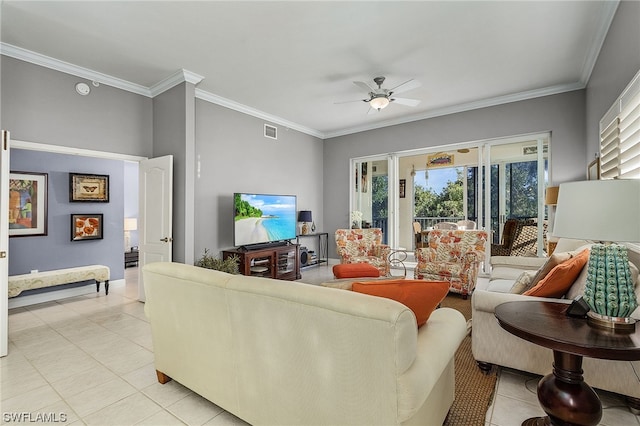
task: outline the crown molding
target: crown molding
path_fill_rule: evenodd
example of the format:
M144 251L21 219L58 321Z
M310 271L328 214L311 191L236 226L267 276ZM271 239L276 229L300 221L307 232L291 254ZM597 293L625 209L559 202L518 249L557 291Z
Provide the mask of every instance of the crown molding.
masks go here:
M200 89L196 89L195 94L196 98L231 109L236 111L280 125L286 128L295 130L321 139L325 139L325 134L319 131L284 119L247 106Z
M92 70L63 61L18 47L5 43L0 43L0 54L58 71L110 86L141 95L151 97L150 92L147 87Z
M204 78L204 77L197 74L184 69L180 69L172 75L152 86L149 90L151 97L154 97L184 82L191 83L195 85L199 84Z
M590 78L607 35L616 13L620 0L615 0L611 1L603 1L601 7L602 11L600 15L600 19L598 23L597 30L593 40L590 44L590 49L584 62L580 80L586 86Z
M427 111L423 113L401 118L388 120L368 125L328 132L324 133L324 139L328 139L371 130L432 118L443 116L489 107L547 96L583 89L587 86L580 82L568 84L559 85L496 97Z

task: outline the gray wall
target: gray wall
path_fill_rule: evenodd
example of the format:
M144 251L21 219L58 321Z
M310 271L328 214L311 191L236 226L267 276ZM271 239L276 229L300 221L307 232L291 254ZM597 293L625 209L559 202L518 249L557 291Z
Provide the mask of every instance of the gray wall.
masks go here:
M200 174L196 174L195 231L195 244L196 258L200 257L206 247L214 253L233 246L233 192L240 192L297 195L297 210L311 210L318 232L325 231L322 205L323 181L322 141L314 137L278 126L278 140L263 137L265 121L197 99L196 104L196 157L199 163ZM311 246L311 242L305 240L304 244Z
M124 245L123 215L124 207L124 198L123 194L124 180L123 161L98 159L78 156L48 153L16 149L12 149L10 160L10 171L48 173L48 236L13 237L9 238L9 275L24 274L36 269L41 271L94 264L101 264L109 266L112 280L122 279L124 275L123 257ZM69 172L109 175L110 194L108 203L69 202ZM103 239L99 240L71 241L71 227L70 214L91 214L102 213L104 217L104 226Z
M324 147L325 180L324 185L324 218L325 230L332 233L339 228L347 227L349 223L349 158L387 153L454 143L476 141L532 133L551 132L551 172L554 184L568 181L584 179L586 167L585 156L585 92L581 90L449 115L326 140ZM335 248L330 243L330 256L336 257Z
M622 1L619 6L598 58L587 87L586 123L587 127L587 162L593 160L595 153L599 152L599 122L636 73L640 70L640 1Z
M4 56L0 56L2 63L2 73L0 81L2 89L2 128L10 130L12 139L39 143L141 156L152 156L152 108L151 99L107 86L93 87L90 81ZM81 81L87 82L92 89L89 95L80 97L75 90L75 84Z
M154 117L153 121L154 135L154 142L153 157L168 155L174 155L173 170L174 177L173 188L173 261L193 264L193 199L194 189L193 180L195 159L193 154L195 141L194 140L195 115L194 88L193 84L183 83L155 97L153 101Z

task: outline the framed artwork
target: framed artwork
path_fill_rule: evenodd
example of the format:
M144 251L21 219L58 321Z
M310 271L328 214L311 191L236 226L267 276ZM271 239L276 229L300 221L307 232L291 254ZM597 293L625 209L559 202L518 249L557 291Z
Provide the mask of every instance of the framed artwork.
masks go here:
M599 180L600 178L600 159L599 157L595 159L588 165L587 174L587 179L590 180Z
M71 241L91 240L98 239L103 239L103 214L71 214Z
M449 154L445 152L440 152L435 154L429 155L427 157L427 167L435 167L453 165L454 163L454 154Z
M399 182L399 198L405 198L406 184L406 179L400 179Z
M47 193L48 175L44 173L18 172L10 172L9 183L9 237L28 236L42 236L47 235L47 209L48 197Z
M109 175L94 175L70 173L69 176L69 183L70 187L69 198L69 202L109 202Z

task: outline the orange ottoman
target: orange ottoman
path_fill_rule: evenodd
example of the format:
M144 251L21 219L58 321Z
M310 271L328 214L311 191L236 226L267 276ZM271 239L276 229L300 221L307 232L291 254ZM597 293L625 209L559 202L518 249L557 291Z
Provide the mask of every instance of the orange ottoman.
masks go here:
M377 267L367 263L350 263L348 264L338 264L333 266L333 273L336 279L351 278L378 277L381 275Z

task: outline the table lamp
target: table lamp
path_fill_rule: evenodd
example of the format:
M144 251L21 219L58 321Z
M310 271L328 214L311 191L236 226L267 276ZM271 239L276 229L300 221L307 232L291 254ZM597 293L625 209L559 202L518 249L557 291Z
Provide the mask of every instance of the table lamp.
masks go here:
M301 234L304 235L308 234L309 229L308 226L308 222L312 222L312 212L310 211L306 211L302 210L304 211L299 211L298 220L298 221L303 223L301 230Z
M640 242L640 180L592 180L561 184L559 194L553 234L557 237L591 240L598 242L592 246L588 264L587 281L583 297L591 309L587 314L589 323L593 326L618 331L635 331L635 320L629 317L638 305L635 294L628 261L627 248L613 242Z
M137 218L125 218L124 221L124 225L125 247L125 251L128 251L130 248L130 238L131 236L130 231L138 230L137 229Z

